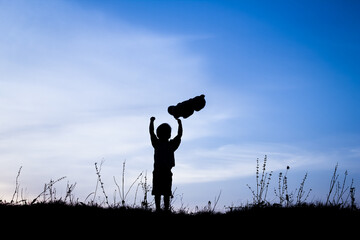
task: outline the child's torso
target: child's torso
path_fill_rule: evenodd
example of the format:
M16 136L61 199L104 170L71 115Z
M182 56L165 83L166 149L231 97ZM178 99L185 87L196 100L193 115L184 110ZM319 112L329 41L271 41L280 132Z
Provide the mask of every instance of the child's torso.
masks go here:
M171 169L175 164L174 151L174 147L171 141L158 141L155 148L154 161L154 168L164 168Z

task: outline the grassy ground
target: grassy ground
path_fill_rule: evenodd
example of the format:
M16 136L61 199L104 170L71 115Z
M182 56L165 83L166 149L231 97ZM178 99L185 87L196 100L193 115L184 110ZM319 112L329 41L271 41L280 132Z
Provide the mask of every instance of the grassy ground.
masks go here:
M248 186L253 195L253 203L243 206L227 207L225 212L216 212L214 207L208 206L195 212L191 212L185 209L181 209L170 212L155 212L147 199L150 187L146 182L146 176L143 180L141 173L126 192L124 186L124 173L121 186L117 184L121 202L114 204L110 204L102 182L100 172L101 168L95 164L98 181L94 192L83 202L77 201L73 193L76 184L68 184L65 197L57 197L54 185L63 178L45 184L44 191L31 201L21 198L19 184L20 167L16 180L15 190L11 202L0 201L0 233L6 236L15 238L26 237L31 237L51 239L68 238L92 239L157 237L164 238L187 238L191 237L212 238L218 237L225 238L258 238L319 237L354 237L360 222L360 210L355 200L355 188L352 180L350 186L346 181L347 171L341 180L336 166L330 182L329 192L324 203L310 203L306 201L311 191L304 187L307 173L297 189L290 191L287 184L288 166L284 173L279 174L278 185L275 189L276 203L266 200L272 173L266 171L266 156L261 167L258 160L256 168L256 183L254 187ZM125 201L128 192L139 179L138 187L142 188L144 195L139 206L126 206ZM93 200L102 195L103 199L100 203ZM123 173L125 168L124 162Z
M158 213L151 210L124 207L110 208L78 204L72 205L61 202L39 203L23 205L0 204L0 210L2 233L16 234L17 229L29 236L35 235L52 236L80 236L84 237L105 236L124 236L128 234L132 236L150 236L154 235L189 236L197 235L204 236L232 236L242 234L254 234L258 236L273 236L287 234L310 236L317 234L340 234L344 236L353 234L360 222L360 210L340 207L309 204L299 206L281 207L277 205L259 206L247 206L222 213L205 211L194 213L176 212L168 213L162 212Z

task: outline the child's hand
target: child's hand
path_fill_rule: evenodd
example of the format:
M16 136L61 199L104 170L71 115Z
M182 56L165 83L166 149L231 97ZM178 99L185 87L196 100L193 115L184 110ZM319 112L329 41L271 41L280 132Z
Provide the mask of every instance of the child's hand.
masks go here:
M150 120L151 121L155 121L155 117L151 117Z

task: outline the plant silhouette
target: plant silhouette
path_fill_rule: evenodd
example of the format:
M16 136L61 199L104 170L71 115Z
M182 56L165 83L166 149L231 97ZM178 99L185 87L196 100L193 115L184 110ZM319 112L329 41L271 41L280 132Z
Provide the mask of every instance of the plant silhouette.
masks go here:
M154 129L154 125L155 117L151 117L149 129L152 146L154 147L154 161L153 180L152 193L155 197L156 210L160 212L161 194L164 198L164 207L165 211L170 211L170 197L172 194L171 188L172 184L172 174L171 170L175 165L175 160L174 153L180 145L183 131L182 127L182 123L180 119L177 119L178 125L178 129L177 136L170 140L171 134L171 128L169 124L165 123L161 124L157 129L155 135Z

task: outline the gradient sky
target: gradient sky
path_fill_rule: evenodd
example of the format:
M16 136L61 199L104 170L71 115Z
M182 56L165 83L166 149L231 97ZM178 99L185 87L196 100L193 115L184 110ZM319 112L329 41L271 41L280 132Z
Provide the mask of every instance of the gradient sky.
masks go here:
M322 200L326 195L332 171L338 162L341 176L347 169L357 188L360 180L360 95L360 14L360 3L355 1L110 1L61 0L57 1L17 1L1 0L0 8L0 199L12 199L18 167L23 166L19 180L25 199L37 196L49 180L67 176L57 187L60 195L65 193L66 182L77 183L74 194L82 200L95 189L96 179L94 163L103 161L102 174L106 189L111 197L116 189L113 178L121 179L122 165L126 159L126 171L127 187L142 172L146 172L150 184L153 159L153 153L148 132L149 117L156 116L155 126L167 121L176 133L177 122L167 113L167 107L200 94L206 94L207 106L184 121L184 133L182 143L176 154L173 187L187 206L205 205L222 191L220 206L251 202L251 194L246 185L255 186L256 159L268 156L268 169L277 174L290 166L289 183L293 190L298 187L304 174L308 173L306 187L313 189L311 200ZM270 190L277 186L277 178L275 173Z

